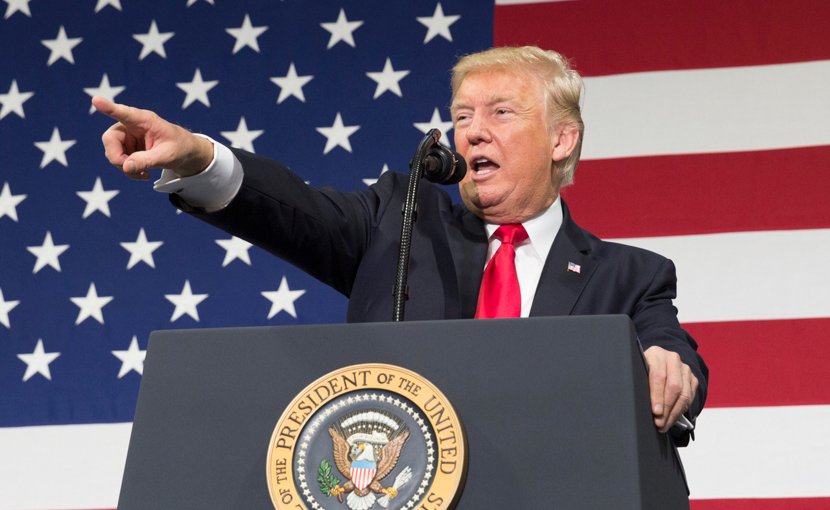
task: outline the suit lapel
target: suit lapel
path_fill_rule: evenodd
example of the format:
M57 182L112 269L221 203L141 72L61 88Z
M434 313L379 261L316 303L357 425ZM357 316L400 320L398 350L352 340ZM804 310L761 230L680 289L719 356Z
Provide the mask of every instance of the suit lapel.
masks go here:
M570 216L568 209L563 200L563 224L555 239L545 263L535 295L530 316L541 316L570 315L577 300L597 268L599 261L594 259L591 255L590 245L584 231L574 223Z
M473 214L464 209L454 211L460 216L459 221L445 223L457 279L457 286L459 295L461 318L472 318L475 314L479 289L488 247L487 237L483 222Z

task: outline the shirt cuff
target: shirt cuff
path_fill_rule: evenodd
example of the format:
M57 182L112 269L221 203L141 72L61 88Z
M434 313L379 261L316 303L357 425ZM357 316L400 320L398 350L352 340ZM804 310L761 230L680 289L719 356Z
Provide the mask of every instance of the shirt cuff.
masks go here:
M223 209L233 200L241 187L243 176L242 165L229 148L206 136L196 134L212 142L214 149L213 160L207 168L198 174L188 177L181 177L172 170L164 168L160 177L154 184L154 191L177 194L187 204L197 208L201 208L208 212L213 212Z

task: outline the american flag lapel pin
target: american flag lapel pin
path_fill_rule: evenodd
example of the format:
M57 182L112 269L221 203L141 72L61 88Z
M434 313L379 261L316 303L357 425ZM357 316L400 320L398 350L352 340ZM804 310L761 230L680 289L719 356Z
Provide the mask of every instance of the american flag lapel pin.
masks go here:
M577 273L577 274L581 273L581 267L580 265L573 262L568 262L568 264L567 271Z

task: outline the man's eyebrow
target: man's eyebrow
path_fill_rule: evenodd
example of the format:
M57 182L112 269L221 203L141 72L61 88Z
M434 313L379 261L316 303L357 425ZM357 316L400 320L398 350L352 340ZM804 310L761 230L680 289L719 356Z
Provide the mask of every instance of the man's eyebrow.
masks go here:
M494 95L487 99L485 103L486 106L492 106L499 103L511 101L514 97L507 95ZM464 101L454 101L451 105L451 111L455 111L462 108L470 108L470 105Z

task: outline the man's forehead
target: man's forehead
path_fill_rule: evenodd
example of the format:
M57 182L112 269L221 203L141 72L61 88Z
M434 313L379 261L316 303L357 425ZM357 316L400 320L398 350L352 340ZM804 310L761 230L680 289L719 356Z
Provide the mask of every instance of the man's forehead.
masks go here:
M486 105L492 105L497 103L513 101L522 98L528 89L529 85L539 79L529 73L518 70L499 69L494 70L478 71L467 75L461 83L452 102L451 108L455 109L470 106L472 102L482 102Z

